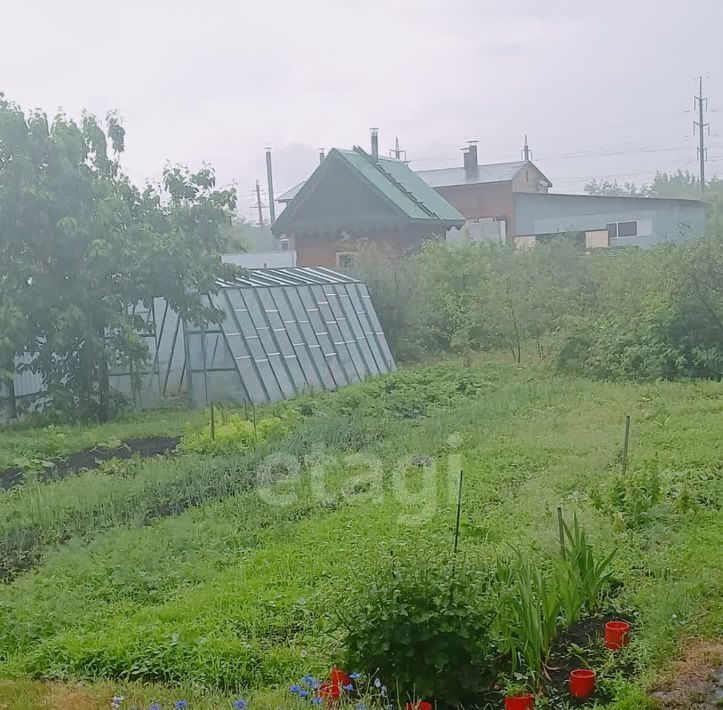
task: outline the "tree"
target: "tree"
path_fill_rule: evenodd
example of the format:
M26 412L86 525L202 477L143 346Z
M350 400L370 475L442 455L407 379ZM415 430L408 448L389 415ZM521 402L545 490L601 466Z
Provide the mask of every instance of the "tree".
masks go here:
M209 167L194 173L178 167L166 167L161 184L138 190L120 170L119 159L125 147L125 132L117 115L108 114L104 128L91 114L84 114L80 124L61 113L50 122L43 112L27 114L0 96L0 293L10 294L24 328L16 327L4 350L34 354L29 368L42 375L54 406L86 416L109 417L108 370L112 364L138 369L148 353L138 333L141 324L131 311L140 301L149 307L154 297L164 297L183 318L213 320L221 317L217 310L203 303L199 294L216 292L218 277L233 277L234 269L221 264L220 253L236 202L235 191L216 189L214 173Z
M648 186L644 185L639 188L632 182L627 182L622 185L618 184L617 179L611 182L607 180L598 181L594 179L583 187L585 194L603 196L648 196Z

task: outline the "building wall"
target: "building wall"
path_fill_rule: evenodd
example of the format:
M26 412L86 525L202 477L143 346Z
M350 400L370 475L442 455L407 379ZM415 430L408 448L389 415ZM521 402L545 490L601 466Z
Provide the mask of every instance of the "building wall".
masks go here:
M512 183L507 182L503 183L488 183L434 188L468 220L473 221L486 218L493 218L504 219L506 224L506 230L508 234L515 232L514 216L514 205L512 187Z
M650 246L657 243L682 241L702 235L705 229L706 211L705 203L693 200L681 200L627 197L603 197L582 195L530 194L515 194L514 199L516 235L537 235L561 232L603 230L608 223L634 221L638 222L638 235L634 237L618 237L610 240L610 246Z
M512 192L539 193L548 193L549 187L544 175L530 162L527 166L521 169L513 180L512 187Z
M357 236L349 234L343 236L326 234L306 235L297 236L294 240L297 266L324 266L328 268L342 268L343 264L338 263L337 254L353 254L364 244L375 243L389 247L400 254L412 252L420 247L425 241L444 237L443 231L433 232L429 226L421 226L411 225L403 229L393 229L370 234Z

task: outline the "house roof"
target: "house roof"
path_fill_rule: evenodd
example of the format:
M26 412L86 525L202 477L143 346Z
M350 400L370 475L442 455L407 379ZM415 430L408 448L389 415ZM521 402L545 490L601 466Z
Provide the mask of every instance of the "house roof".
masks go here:
M304 180L288 190L275 199L277 200L275 201L287 203L291 201L296 195L304 185L306 181Z
M511 182L525 165L533 165L551 186L551 181L533 164L526 161L515 161L511 162L479 165L475 172L468 171L463 167L457 167L417 171L417 173L426 183L435 188L461 185L506 182Z
M522 168L529 164L525 161L515 161L511 162L479 165L476 172L468 173L464 167L456 167L415 171L416 175L420 177L426 184L434 188L473 184L479 184L505 182L509 182L513 180ZM277 201L288 203L296 196L305 183L301 182L281 195ZM551 186L551 182L533 163L528 163L533 165ZM380 158L380 161L392 160L393 159Z
M351 170L403 217L414 222L422 222L443 223L446 227L463 225L465 217L459 212L403 162L395 159L382 157L375 160L362 149L356 147L352 150L332 149L307 181L293 190L296 191L288 205L276 221L272 228L275 233L281 232L293 218L295 210L313 190L327 173L331 164L339 163Z

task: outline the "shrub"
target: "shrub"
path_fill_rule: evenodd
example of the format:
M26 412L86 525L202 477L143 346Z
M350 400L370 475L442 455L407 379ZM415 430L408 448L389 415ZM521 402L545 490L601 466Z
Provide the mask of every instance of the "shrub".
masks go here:
M193 454L209 454L214 455L234 452L252 448L259 443L277 438L286 431L286 422L280 418L276 417L263 418L255 424L251 421L244 419L237 413L228 417L225 423L215 425L215 439L210 425L200 432L184 436L180 445L181 452Z
M472 570L458 571L454 576L447 565L428 560L391 567L364 581L352 598L352 612L346 605L340 616L347 629L346 648L349 667L362 668L372 673L382 668L388 687L395 688L400 700L422 697L433 698L452 706L474 701L483 687L487 687L494 677L493 652L489 631L493 615L489 598L489 583L486 575Z

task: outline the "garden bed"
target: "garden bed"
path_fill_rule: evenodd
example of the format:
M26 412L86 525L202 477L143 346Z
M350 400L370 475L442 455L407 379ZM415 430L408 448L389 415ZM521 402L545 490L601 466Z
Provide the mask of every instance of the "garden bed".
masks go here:
M544 693L554 704L566 702L571 706L605 705L614 700L599 683L593 695L586 699L576 699L571 696L569 690L570 673L575 669L588 668L595 670L600 675L602 668L608 664L611 652L605 649L605 624L610 621L623 620L633 623L633 616L617 613L609 613L581 619L568 629L562 630L553 644L547 667L547 679L544 685ZM626 656L616 656L615 673L620 676L629 680L635 673L635 666Z
M114 459L129 459L134 456L147 457L167 454L173 452L180 442L180 437L159 436L153 437L129 439L116 447L96 447L80 451L54 460L47 466L41 466L39 470L33 471L33 475L41 482L59 480L86 470L97 468L104 462ZM26 480L27 472L23 467L13 467L0 471L0 489L9 490L23 484Z

